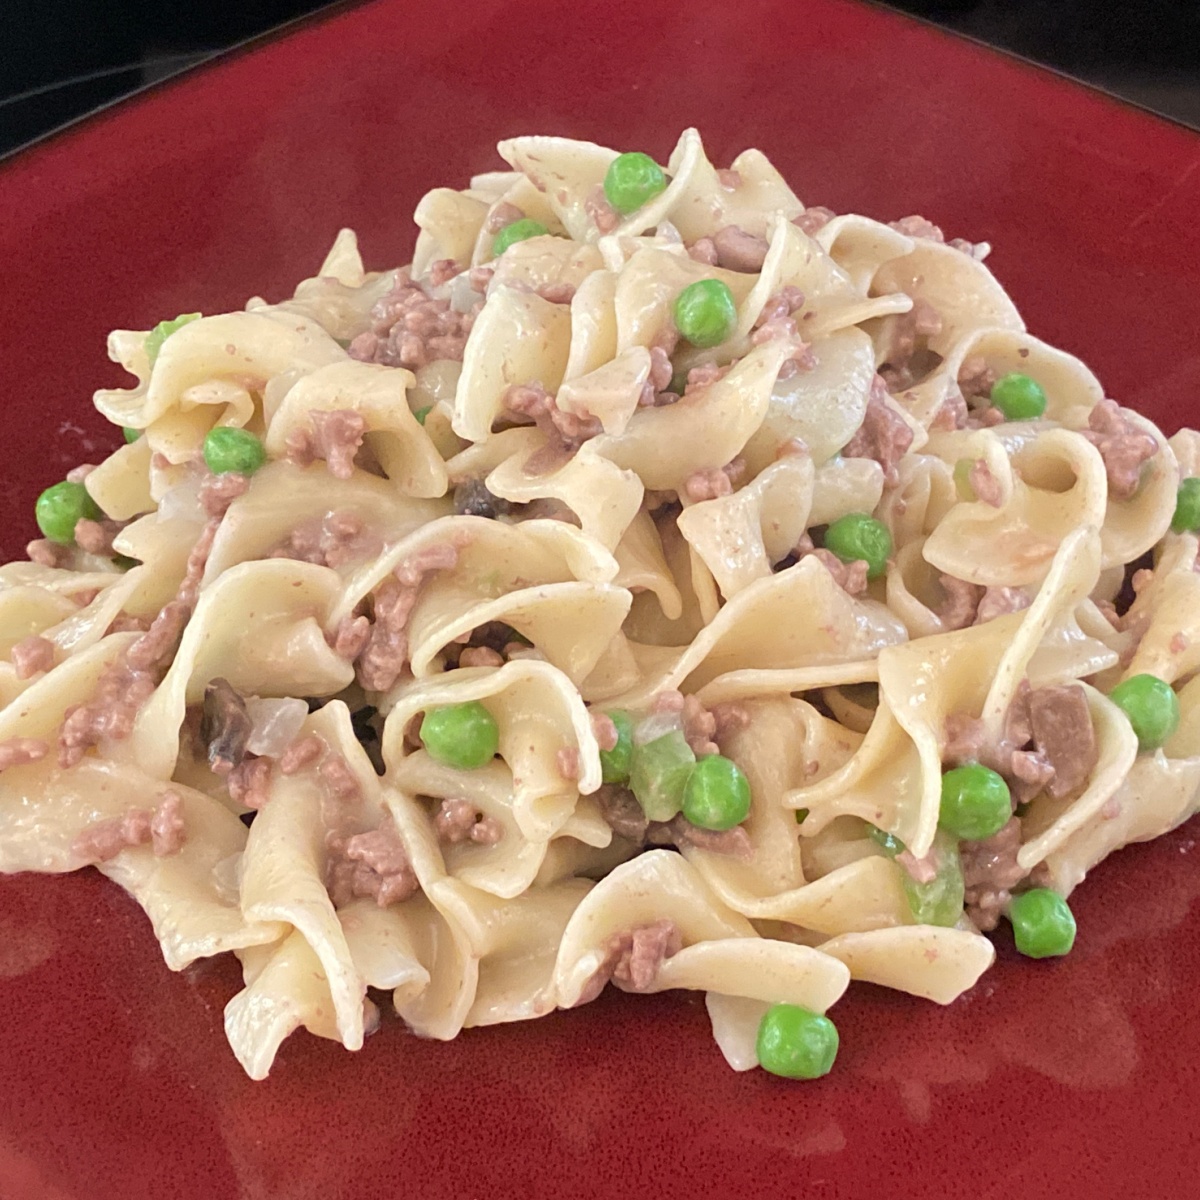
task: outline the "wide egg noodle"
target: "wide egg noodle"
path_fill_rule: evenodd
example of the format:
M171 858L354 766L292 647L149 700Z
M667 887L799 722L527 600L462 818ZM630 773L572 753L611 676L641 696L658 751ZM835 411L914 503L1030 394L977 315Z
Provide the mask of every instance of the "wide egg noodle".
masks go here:
M1004 328L1023 333L1025 326L1013 303L988 269L969 255L949 246L925 238L916 238L910 253L889 259L880 266L872 281L872 291L877 294L902 293L930 304L943 317L941 330L929 338L930 349L943 356L967 333L980 328Z
M752 482L731 495L700 502L686 507L676 520L682 533L712 575L726 601L754 580L770 576L773 566L787 556L803 535L811 506L814 472L811 458L806 455L790 455L764 469Z
M266 311L231 313L202 318L184 325L165 341L151 369L142 347L132 348L131 341L145 334L112 335L109 355L140 377L138 386L130 390L101 390L96 393L96 407L114 424L146 430L150 446L173 463L181 463L197 450L213 424L244 426L252 422L256 412L254 392L263 389L272 378L286 373L294 377L346 359L346 353L319 324L298 314Z
M850 440L862 421L875 371L874 354L870 339L860 330L851 327L823 338L813 346L814 367L775 383L762 423L746 444L743 455L751 469L758 472L774 459L781 446L793 439L799 439L819 466L825 465ZM879 496L861 511L873 511ZM869 459L842 461L870 463Z
M742 763L751 782L753 807L745 826L754 852L746 861L694 847L685 847L683 854L713 892L732 909L755 921L771 920L828 935L904 924L912 920L901 886L898 868L880 855L861 857L816 878L806 875L801 848L802 831L784 797L799 780L828 776L842 766L857 748L861 738L823 717L806 702L785 697L747 702L752 723L731 737L729 751ZM795 736L797 726L803 729L803 739Z
M454 432L471 441L485 441L503 410L503 398L510 386L537 383L552 391L557 389L563 378L569 345L570 309L550 302L533 293L502 287L493 294L472 327L463 356L463 368L457 388L452 425Z
M612 842L612 831L587 797L581 797L573 814L550 840L529 840L522 831L514 813L514 784L512 772L500 758L481 768L468 773L440 763L421 749L394 763L389 778L398 789L435 803L451 799L468 801L477 814L499 826L500 839L486 844L470 840L442 845L441 852L446 873L479 890L506 900L521 895L540 877L549 848L561 838L603 849Z
M350 361L323 367L297 381L286 394L272 418L265 442L269 455L281 457L286 454L290 435L305 433L314 413L339 410L357 413L365 425L364 444L373 454L386 477L405 495L425 498L443 496L447 487L446 465L405 401L407 390L415 384L415 376L403 369Z
M568 239L550 234L532 237L513 244L494 264L494 270L487 287L487 296L491 296L496 289L506 287L539 292L543 289L564 286L577 290L587 278L603 267L602 257L597 247L578 244Z
M477 517L456 516L429 523L355 571L330 615L328 628L335 628L390 572L424 549L449 543L458 546L455 565L442 568L423 584L410 615L408 637L412 671L421 679L441 671L440 653L451 643L492 622L505 623L524 636L577 684L585 679L619 631L630 601L629 593L609 582L618 570L615 559L573 527L558 521L530 521L511 526Z
M161 684L139 712L130 738L112 743L108 753L122 761L138 762L150 774L168 780L174 769L186 707L203 701L205 685L220 675L245 694L272 696L306 695L329 696L341 691L353 678L353 666L334 652L325 639L323 618L338 598L338 577L327 568L283 559L241 564L227 572L203 592L171 666Z
M290 775L272 774L269 803L264 804L251 828L243 857L240 889L242 909L248 919L288 923L303 937L319 963L331 996L339 1040L350 1050L362 1048L366 981L357 969L338 916L324 885L328 851L325 786L316 770L311 768ZM359 788L352 812L341 814L355 832L376 828L383 814L378 780L350 731L349 711L339 702L332 702L310 718L302 733L320 737L343 757Z
M469 262L491 205L480 198L450 188L438 187L425 194L414 211L414 221L419 230L412 264L413 276L422 277L434 261L450 259L461 264Z
M1103 527L1107 494L1103 463L1097 450L1077 434L1059 428L1038 433L1014 458L1012 465L994 437L981 431L955 441L954 457L983 458L996 477L1003 498L997 507L978 499L958 502L929 534L923 556L939 571L983 586L1016 586L1040 582L1063 540L1073 531L1086 526ZM978 554L979 545L989 545L989 554Z
M664 687L695 691L732 670L775 670L811 668L812 686L820 686L818 678L843 664L875 657L882 647L905 640L904 626L876 601L852 599L834 582L827 569L815 559L805 559L793 566L755 581L741 590L684 650L650 646L634 647L643 665L644 681L621 701L634 707ZM809 616L802 626L788 619L787 613L804 610ZM797 690L805 685L794 681L790 690Z
M906 926L843 934L819 945L821 952L840 961L848 968L851 978L906 992L944 1005L952 1002L974 985L995 959L995 951L990 941L971 930L923 925Z
M176 855L156 857L148 845L124 848L111 860L97 864L100 871L124 887L147 913L169 969L181 970L200 958L275 940L282 931L278 924L244 915L236 896L221 885L219 865L236 861L246 843L246 829L222 804L177 783L170 788L181 799L183 819L193 834ZM83 864L73 843L94 823L121 816L132 806L152 810L164 799L165 785L134 767L89 758L73 771L60 770L52 757L6 772L3 800L0 804L0 871L11 872L27 870L55 873L78 869Z
M499 668L462 668L451 674L400 684L384 703L388 716L383 735L383 757L388 764L400 763L407 756L404 733L413 717L444 705L474 701L482 702L496 721L499 733L499 753L513 774L513 815L523 835L543 842L563 828L575 810L578 797L595 791L601 784L599 750L584 704L567 676L547 662L516 659ZM565 778L558 765L560 752L576 755L579 769L576 778Z
M907 312L912 308L912 298L900 291L872 296L865 285L856 281L825 251L820 242L808 236L789 221L775 219L770 226L771 240L760 277L742 310L739 323L739 333L746 337L771 296L790 286L800 289L804 299L794 316L803 337L810 341L819 341L830 335L857 325L872 318Z
M539 500L550 499L563 504L577 516L583 532L609 550L615 550L642 505L645 489L636 471L625 469L599 455L590 441L564 463L547 471L534 474L525 469L529 458L546 443L534 430L514 429L506 432L515 436L505 440L516 450L486 475L485 483L491 493L516 504L532 504ZM467 464L469 452L464 452L455 462ZM501 435L490 440L499 442Z
M303 467L284 462L270 462L252 476L247 492L233 501L219 527L205 569L204 583L211 582L238 564L261 559L286 546L290 534L298 528L317 528L329 514L357 519L365 529L390 542L414 532L437 518L449 515L450 507L445 499L420 500L401 496L386 481L360 471L347 480L330 475L320 463ZM352 555L334 569L347 575L363 564Z

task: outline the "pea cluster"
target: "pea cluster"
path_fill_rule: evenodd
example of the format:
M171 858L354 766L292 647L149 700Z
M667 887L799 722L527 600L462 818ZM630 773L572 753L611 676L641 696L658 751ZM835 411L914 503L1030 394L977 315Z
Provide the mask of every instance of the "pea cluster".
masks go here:
M724 755L712 754L697 759L681 730L674 730L640 745L633 740L634 721L629 713L620 710L607 714L617 728L618 740L612 749L600 753L603 781L628 785L649 820L668 821L681 812L693 826L722 832L741 824L749 814L751 803L750 784L738 766Z

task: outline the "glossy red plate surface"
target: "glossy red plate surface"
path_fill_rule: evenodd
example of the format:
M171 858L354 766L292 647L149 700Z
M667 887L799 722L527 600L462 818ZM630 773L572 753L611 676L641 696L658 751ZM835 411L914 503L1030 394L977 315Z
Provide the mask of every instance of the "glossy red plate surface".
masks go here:
M104 334L186 310L221 311L258 292L277 298L315 268L339 225L357 227L371 266L404 262L414 240L409 215L422 192L494 165L493 143L516 132L556 132L666 155L684 125L698 124L718 164L749 144L764 149L807 201L891 218L919 210L955 234L996 243L992 264L1037 335L1084 356L1114 395L1172 428L1195 413L1200 387L1200 138L1070 83L884 12L837 0L633 2L375 0L204 70L54 139L0 169L0 376L8 437L2 448L6 552L33 535L32 498L67 466L109 450L116 440L90 408L90 390L120 375L103 357ZM286 1043L267 1083L246 1081L224 1042L220 1011L239 982L233 958L170 974L137 906L96 874L0 879L0 1196L7 1200L309 1200L371 1200L375 1197L725 1196L886 1197L1182 1197L1199 1195L1200 913L1193 824L1099 867L1073 899L1081 930L1074 954L1060 962L1019 962L1003 935L998 966L948 1010L859 984L836 1009L843 1047L833 1076L805 1086L726 1069L698 997L606 995L587 1009L435 1043L415 1040L392 1018L357 1056L300 1033Z

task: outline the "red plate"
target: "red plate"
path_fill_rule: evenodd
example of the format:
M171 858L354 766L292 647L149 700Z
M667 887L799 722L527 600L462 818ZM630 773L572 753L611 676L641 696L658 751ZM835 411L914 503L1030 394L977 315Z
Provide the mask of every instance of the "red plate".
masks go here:
M421 193L495 164L493 143L513 133L556 132L666 156L683 126L698 124L718 164L750 144L765 150L807 201L889 218L921 211L953 234L996 243L992 264L1037 335L1083 356L1115 395L1174 430L1200 397L1200 138L1064 80L883 11L837 0L771 3L512 0L375 0L228 59L104 115L16 159L0 173L0 371L9 437L3 448L8 553L33 534L32 498L67 466L105 453L117 441L89 407L91 389L120 375L103 357L104 334L189 310L222 311L259 292L277 298L316 267L340 224L357 227L370 265L404 262L413 244L410 214ZM302 1033L286 1042L268 1082L249 1083L224 1044L220 1011L239 981L232 958L171 975L137 906L94 873L0 880L0 1196L34 1200L609 1196L1177 1197L1198 1194L1200 918L1193 824L1103 865L1077 894L1078 946L1061 962L1019 962L1002 936L999 963L973 993L946 1009L859 984L836 1010L843 1047L833 1076L805 1086L726 1069L697 996L606 997L585 1009L522 1025L468 1032L452 1044L418 1041L392 1020L356 1056Z

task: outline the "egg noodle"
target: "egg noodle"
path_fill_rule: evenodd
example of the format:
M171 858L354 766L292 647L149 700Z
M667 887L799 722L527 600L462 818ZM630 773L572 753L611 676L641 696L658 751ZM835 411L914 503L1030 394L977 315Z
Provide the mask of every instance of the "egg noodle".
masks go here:
M1200 439L1117 407L1082 362L1033 338L974 246L914 216L891 224L804 207L763 154L751 149L718 171L689 129L662 170L621 189L631 155L558 137L515 137L498 148L510 168L422 198L412 266L368 273L349 229L292 299L110 335L109 352L138 382L94 397L128 442L38 507L46 537L0 574L0 871L65 872L93 864L143 906L172 971L225 951L241 960L245 986L225 1008L227 1039L250 1077L265 1078L283 1038L299 1027L359 1050L386 994L409 1029L432 1039L586 1003L610 981L629 991L703 990L720 1050L736 1070L760 1064L764 1022L783 1005L822 1015L857 978L946 1004L973 986L995 957L988 931L1026 895L1046 896L1058 930L1032 954L1069 950L1064 899L1110 851L1166 832L1194 813L1200 780L1200 573L1182 482L1200 472ZM947 775L965 764L1003 797L999 817L969 791L957 817ZM1123 680L1160 692L1125 700Z

